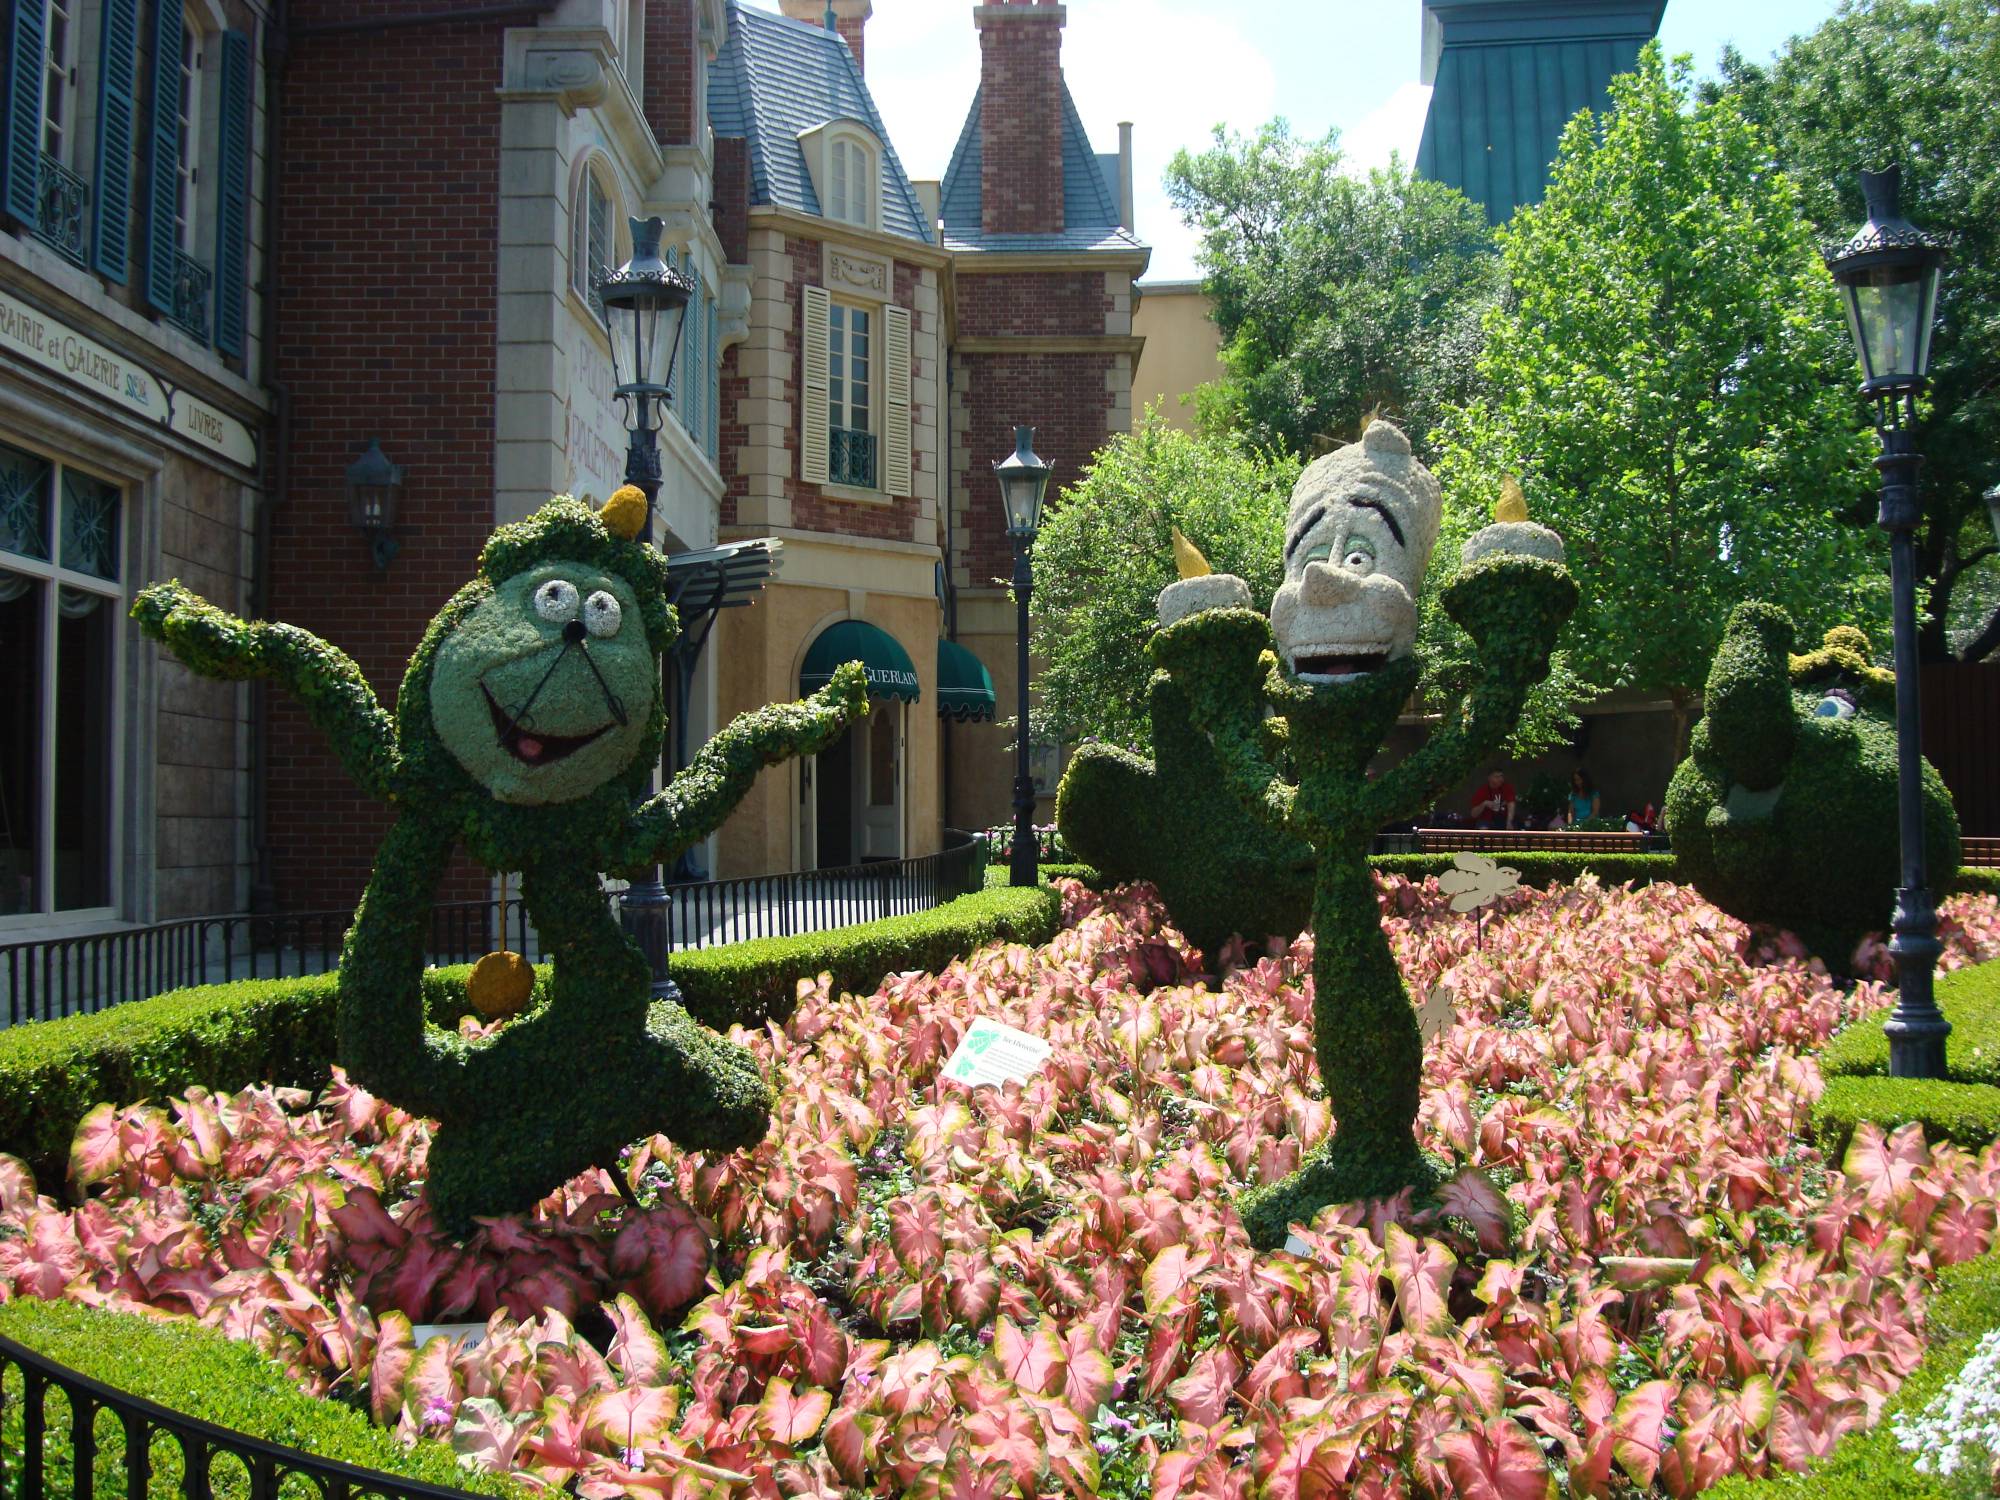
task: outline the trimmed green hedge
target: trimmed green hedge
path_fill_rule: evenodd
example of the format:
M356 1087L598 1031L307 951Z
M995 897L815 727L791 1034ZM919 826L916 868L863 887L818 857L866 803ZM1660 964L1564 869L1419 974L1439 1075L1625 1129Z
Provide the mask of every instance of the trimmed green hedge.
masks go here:
M673 955L670 966L689 1012L718 1030L732 1024L754 1025L789 1014L799 980L830 972L835 989L860 993L872 990L888 975L909 970L938 970L982 947L997 942L1046 943L1060 926L1061 900L1048 885L1017 888L992 886L927 911L819 933L762 939Z
M1836 1161L1843 1155L1857 1124L1866 1119L1888 1130L1913 1122L1921 1124L1928 1142L1950 1140L1970 1150L1979 1151L2000 1137L2000 1089L1989 1085L1906 1078L1838 1076L1827 1080L1827 1089L1813 1111L1814 1132L1823 1150Z
M1953 893L1974 893L1991 895L2000 898L2000 868L1974 867L1962 867L1955 878L1952 887Z
M1899 1448L1889 1419L1896 1413L1918 1413L1959 1372L1986 1333L2000 1325L2000 1254L1991 1254L1945 1270L1927 1311L1929 1346L1922 1364L1892 1397L1878 1426L1846 1436L1823 1463L1802 1474L1786 1473L1759 1480L1729 1478L1705 1493L1706 1500L1946 1500L1973 1492L1962 1481L1917 1474L1911 1455Z
M46 1190L63 1182L76 1125L97 1103L163 1098L196 1084L222 1092L266 1082L316 1089L326 1082L336 1050L336 980L329 974L195 987L81 1016L0 1030L0 1149L26 1160ZM911 969L938 969L994 941L1047 942L1060 926L1060 897L1045 884L1029 889L989 888L924 912L814 934L758 940L673 955L670 967L690 1012L711 1026L752 1025L789 1012L798 980L829 971L842 990L871 991L886 975ZM467 1009L464 992L469 966L425 971L424 997L431 1021L450 1028ZM548 979L544 969L537 972L537 1000Z
M1953 1028L1946 1047L1946 1078L1955 1083L2000 1086L2000 960L1960 969L1938 977L1935 986L1938 1005ZM1889 1046L1881 1026L1883 1015L1879 1013L1863 1019L1834 1037L1820 1056L1820 1068L1826 1075L1887 1076Z
M100 1012L0 1029L0 1149L27 1160L46 1191L63 1182L76 1124L98 1103L162 1098L196 1084L224 1092L263 1082L317 1089L326 1082L336 1050L336 978L329 975L251 980L185 989ZM422 980L431 1020L449 1026L465 1008L464 988L470 967L427 970Z
M460 1468L449 1446L426 1440L410 1451L355 1407L306 1395L255 1348L191 1323L94 1310L71 1303L20 1299L0 1306L0 1333L80 1374L189 1416L311 1454L426 1483L519 1500L532 1491L500 1476ZM96 1494L124 1494L123 1426L100 1417L97 1427ZM51 1494L66 1492L73 1463L67 1419L49 1424L44 1450ZM181 1478L178 1446L155 1444L151 1495L179 1495ZM22 1451L21 1414L18 1398L7 1405L4 1446L8 1470L18 1474ZM235 1464L217 1461L217 1493L226 1498L249 1492Z

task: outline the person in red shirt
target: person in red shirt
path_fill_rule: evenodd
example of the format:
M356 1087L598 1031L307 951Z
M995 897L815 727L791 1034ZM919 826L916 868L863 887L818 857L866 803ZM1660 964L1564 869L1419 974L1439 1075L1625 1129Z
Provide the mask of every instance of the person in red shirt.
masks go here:
M1490 773L1485 786L1478 791L1470 809L1470 818L1473 826L1481 828L1513 828L1516 811L1516 793L1502 771L1496 769Z

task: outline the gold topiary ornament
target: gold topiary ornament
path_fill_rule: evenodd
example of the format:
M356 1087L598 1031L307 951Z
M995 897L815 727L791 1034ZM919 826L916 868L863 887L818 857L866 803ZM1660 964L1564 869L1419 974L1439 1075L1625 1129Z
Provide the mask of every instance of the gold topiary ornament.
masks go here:
M645 528L648 508L644 492L637 485L627 484L615 490L600 510L599 515L607 529L625 540L634 540Z
M533 969L524 956L504 949L486 954L475 964L467 984L467 1000L478 1013L489 1021L516 1016L525 1008L532 994L534 983ZM504 936L508 895L506 874L502 872L499 911Z
M1529 513L1523 489L1517 476L1509 474L1503 481L1501 495L1493 509L1493 520L1503 523L1528 521Z
M1211 566L1198 548L1185 537L1178 527L1172 527L1171 532L1171 542L1179 578L1184 580L1198 577L1209 576L1212 572Z

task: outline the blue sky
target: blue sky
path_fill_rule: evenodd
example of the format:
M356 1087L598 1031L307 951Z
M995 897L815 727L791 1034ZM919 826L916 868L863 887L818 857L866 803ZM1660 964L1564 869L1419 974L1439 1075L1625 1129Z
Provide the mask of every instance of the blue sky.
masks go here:
M1278 114L1307 136L1338 128L1351 157L1362 166L1383 163L1393 149L1413 158L1427 97L1419 78L1420 0L1068 0L1063 60L1067 81L1097 150L1115 150L1119 120L1134 121L1138 231L1155 249L1147 281L1196 276L1193 236L1180 225L1160 186L1162 170L1177 148L1203 146L1217 122L1245 132ZM941 177L979 78L978 46L966 0L875 0L865 48L869 83L904 165L915 179ZM1792 35L1812 30L1835 11L1838 0L1669 0L1660 35L1670 53L1691 52L1701 72L1710 72L1723 45L1732 41L1749 56L1767 58Z

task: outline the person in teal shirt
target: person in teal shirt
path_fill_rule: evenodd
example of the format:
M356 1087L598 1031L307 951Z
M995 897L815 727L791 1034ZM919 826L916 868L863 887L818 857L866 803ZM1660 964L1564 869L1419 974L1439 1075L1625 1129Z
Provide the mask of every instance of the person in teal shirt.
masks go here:
M1598 815L1600 800L1594 781L1587 769L1580 766L1573 770L1563 813L1562 826L1572 826Z

